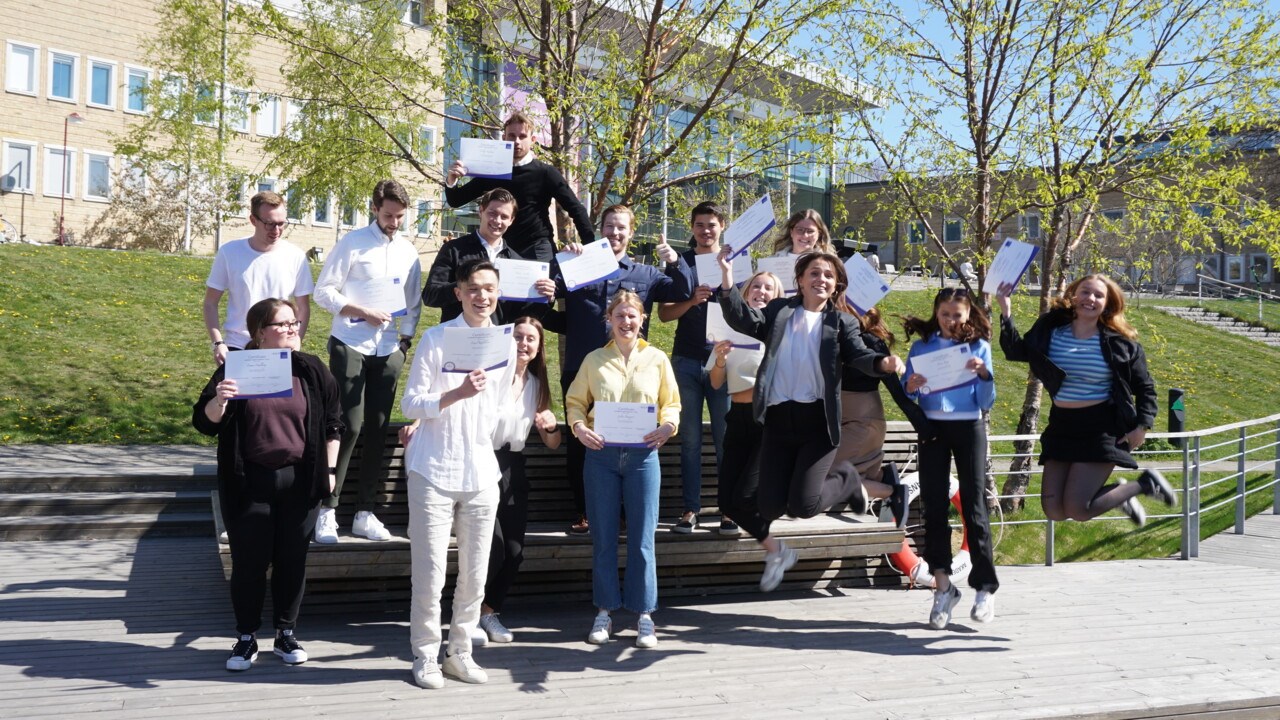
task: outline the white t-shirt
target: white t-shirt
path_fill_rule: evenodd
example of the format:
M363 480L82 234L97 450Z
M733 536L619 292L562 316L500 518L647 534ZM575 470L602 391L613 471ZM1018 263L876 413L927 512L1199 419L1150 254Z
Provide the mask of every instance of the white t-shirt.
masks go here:
M310 296L315 288L308 261L302 250L284 240L278 240L269 252L259 252L251 247L248 238L227 242L218 251L206 283L207 287L224 292L227 296L226 313L222 331L224 340L230 347L243 348L250 340L246 323L246 312L257 302L272 297L289 299Z
M759 367L765 355L765 351L762 345L759 349L752 349L735 347L731 349L725 360L726 385L729 394L735 394L742 391L753 389L755 385ZM713 350L706 365L706 369L709 373L717 361L717 355Z
M537 412L537 400L539 389L539 380L534 376L526 371L526 379L522 391L517 395L514 391L514 383L511 383L506 401L499 407L498 420L494 435L493 444L497 450L508 444L510 451L519 452L523 450L533 425L533 420Z
M819 358L821 342L823 313L797 308L790 319L770 369L773 373L766 405L770 406L788 401L807 403L822 399L824 383Z

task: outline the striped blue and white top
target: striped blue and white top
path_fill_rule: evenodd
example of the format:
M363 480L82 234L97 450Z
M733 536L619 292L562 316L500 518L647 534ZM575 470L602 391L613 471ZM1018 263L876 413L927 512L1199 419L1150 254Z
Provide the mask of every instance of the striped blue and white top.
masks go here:
M1086 339L1076 339L1068 323L1054 330L1050 340L1049 359L1065 372L1066 376L1054 399L1065 401L1093 401L1109 399L1112 380L1112 373L1103 356L1100 332Z

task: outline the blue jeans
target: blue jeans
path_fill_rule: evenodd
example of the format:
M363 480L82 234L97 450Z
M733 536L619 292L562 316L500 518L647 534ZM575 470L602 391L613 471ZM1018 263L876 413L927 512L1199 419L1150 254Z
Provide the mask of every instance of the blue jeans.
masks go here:
M584 476L588 516L591 520L591 535L593 547L593 599L598 609L613 610L622 607L638 613L653 612L657 605L657 585L654 535L656 531L661 477L657 451L646 448L606 447L598 451L587 449L584 464ZM627 527L627 547L625 585L620 592L618 553L619 517L621 507L625 507Z
M711 426L715 450L717 471L721 465L721 457L725 432L725 420L730 404L726 385L716 390L711 385L708 372L702 363L691 357L675 356L671 358L681 401L680 429L682 494L685 511L701 512L702 430L702 411L704 399L709 410Z

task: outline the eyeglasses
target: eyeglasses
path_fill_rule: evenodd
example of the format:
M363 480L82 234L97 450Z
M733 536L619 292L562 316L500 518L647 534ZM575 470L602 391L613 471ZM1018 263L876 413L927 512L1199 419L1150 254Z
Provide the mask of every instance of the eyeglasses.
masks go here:
M287 321L268 323L264 326L267 327L276 328L282 331L293 330L299 329L302 323L296 319L291 321Z
M282 229L288 224L288 221L276 222L268 222L255 215L254 219L268 229L273 229L277 230Z

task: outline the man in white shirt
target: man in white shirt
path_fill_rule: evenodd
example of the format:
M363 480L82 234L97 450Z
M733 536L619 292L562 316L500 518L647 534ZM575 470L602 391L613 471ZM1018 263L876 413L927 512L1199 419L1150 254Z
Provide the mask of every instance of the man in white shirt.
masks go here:
M486 683L488 675L471 659L472 639L480 618L490 548L500 495L501 472L493 449L493 435L498 422L500 404L508 401L515 358L515 342L511 339L506 362L490 370L446 371L445 336L453 328L493 328L492 316L498 304L499 274L493 262L475 257L458 268L455 295L461 305L461 315L426 331L400 406L405 417L422 421L406 452L410 522L412 588L410 626L414 682L425 688L442 688L445 674L467 683ZM456 536L458 567L447 655L441 668L437 661L442 639L440 602L444 585L451 534Z
M387 540L392 537L373 512L377 484L385 478L381 465L387 428L399 374L412 341L420 315L421 268L417 249L408 240L395 236L405 221L409 200L404 187L394 180L383 180L374 189L371 208L376 221L342 237L327 258L316 285L316 302L334 315L329 341L330 369L340 387L345 430L341 440L334 488L318 515L315 528L315 542L330 544L337 542L338 525L336 514L350 461L358 437L363 439L353 533L374 540Z
M218 251L206 283L206 292L202 308L204 322L212 344L213 360L219 365L224 363L228 348L243 349L250 340L246 325L246 311L256 303L267 298L293 298L297 307L297 319L301 324L297 334L305 335L309 319L310 299L314 286L308 261L303 251L281 238L288 219L285 200L276 192L264 191L253 196L250 203L250 220L255 232L250 237L226 243ZM219 304L224 293L228 295L225 324L219 322Z

